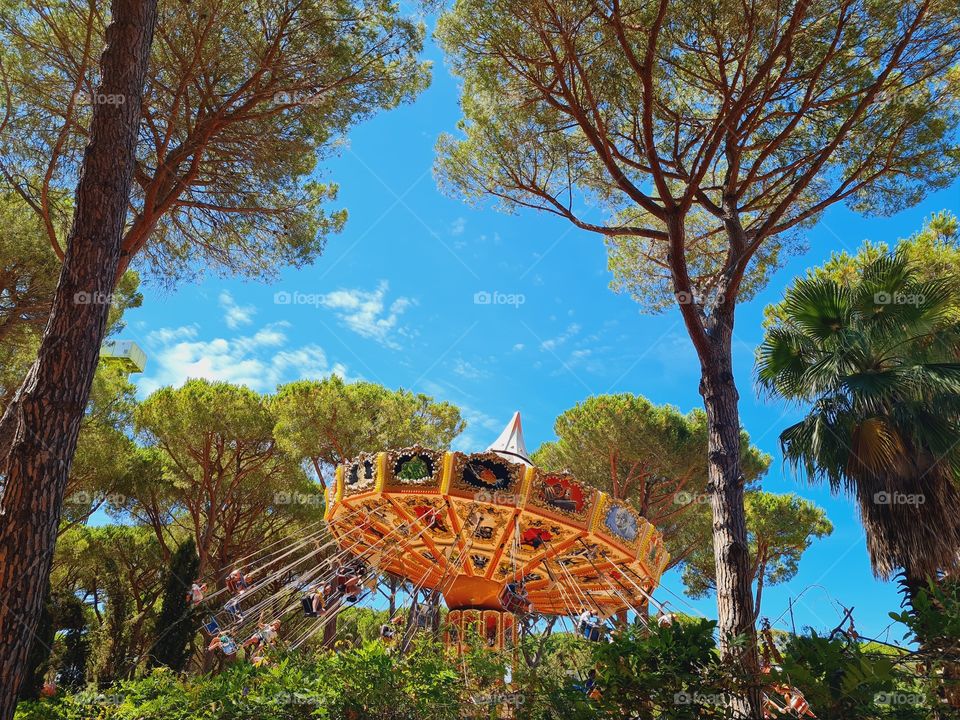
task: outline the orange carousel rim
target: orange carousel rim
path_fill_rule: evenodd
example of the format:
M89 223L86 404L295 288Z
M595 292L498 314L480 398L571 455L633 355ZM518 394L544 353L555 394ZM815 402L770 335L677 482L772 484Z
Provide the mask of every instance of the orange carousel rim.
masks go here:
M533 612L546 615L562 615L588 610L608 616L641 604L656 587L669 559L659 532L629 505L581 482L568 473L548 472L525 463L525 456L491 451L468 454L413 447L362 455L337 468L335 484L331 485L325 517L340 547L381 571L404 577L424 589L438 589L450 610L503 610L504 588L511 583L521 583Z

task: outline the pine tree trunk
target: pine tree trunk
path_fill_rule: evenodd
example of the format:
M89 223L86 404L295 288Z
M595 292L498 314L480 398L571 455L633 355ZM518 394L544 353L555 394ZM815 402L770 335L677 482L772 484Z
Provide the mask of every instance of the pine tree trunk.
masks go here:
M11 405L15 410L8 419L16 427L5 464L4 489L0 508L0 720L12 718L49 576L65 487L104 332L120 254L120 245L134 164L142 92L156 17L156 0L113 0L100 67L101 82L94 97L108 100L96 103L75 197L75 212L56 293L37 357Z
M700 391L704 401L708 425L708 479L711 492L718 614L721 650L722 654L738 665L742 676L749 684L748 692L732 700L731 708L736 718L762 718L760 687L756 683L759 668L744 507L744 482L741 470L738 395L732 371L732 319L716 318L710 337L709 358L701 357L702 371ZM738 637L742 640L734 646L733 640Z

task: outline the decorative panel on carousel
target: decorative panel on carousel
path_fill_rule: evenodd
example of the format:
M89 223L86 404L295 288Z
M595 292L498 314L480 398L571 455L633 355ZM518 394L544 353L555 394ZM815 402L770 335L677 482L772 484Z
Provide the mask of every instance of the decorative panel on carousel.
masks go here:
M516 508L520 497L525 466L510 462L491 452L468 454L454 453L449 490L450 495L483 503Z
M343 497L347 498L356 495L374 491L376 487L377 477L377 454L362 454L344 468L343 485Z
M498 649L502 648L501 624L501 613L493 610L487 610L482 613L482 626L484 644L489 648L494 649Z
M439 493L443 474L443 452L415 446L409 448L387 451L384 466L385 476L383 486L384 492L399 493Z
M461 625L462 619L460 610L450 610L446 615L444 627L444 643L446 647L457 649L461 646L462 638L462 627Z
M526 508L536 508L541 515L549 516L582 529L588 529L599 491L576 480L572 475L565 473L548 473L538 469L534 471L531 491L526 504Z
M601 500L599 510L593 530L600 537L608 540L614 545L619 547L633 558L639 549L648 523L641 517L637 511L623 501L614 499L604 493Z

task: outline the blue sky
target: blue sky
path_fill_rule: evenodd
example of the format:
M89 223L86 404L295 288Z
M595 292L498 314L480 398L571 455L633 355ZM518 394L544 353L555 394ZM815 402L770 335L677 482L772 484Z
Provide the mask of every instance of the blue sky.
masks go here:
M522 412L528 449L552 439L555 416L593 393L631 392L687 410L700 405L698 364L676 309L657 316L643 315L633 301L610 291L603 241L560 220L530 211L512 215L472 207L439 194L431 173L437 135L454 130L458 118L457 87L434 44L428 44L427 56L435 61L433 85L415 103L376 117L355 130L340 157L324 167L324 176L341 184L339 204L351 214L344 232L332 238L323 256L310 268L283 271L271 284L213 279L165 291L145 281L143 307L129 313L122 338L135 340L149 354L146 372L136 378L141 394L196 376L245 383L260 391L272 391L279 382L334 373L427 393L460 405L470 425L456 449L480 450L495 438L515 409ZM809 549L793 582L764 590L763 613L781 627L789 627L788 600L793 595L795 624L828 631L839 622L841 604L854 607L858 630L867 635L899 640L901 631L888 629L887 612L898 607L896 587L872 579L861 529L852 503L792 477L779 458L777 434L801 415L797 409L758 399L752 379L753 351L760 339L762 307L779 298L787 282L837 249L855 249L863 239L892 240L911 234L934 210L960 208L960 183L891 218L868 219L835 208L808 234L809 252L790 261L755 300L741 305L737 315L735 357L743 424L759 446L776 457L763 487L773 491L795 491L825 507L836 528L832 536ZM715 617L714 599L693 602L683 597L678 572L672 572L656 595L677 609ZM497 302L476 303L477 293L496 293Z

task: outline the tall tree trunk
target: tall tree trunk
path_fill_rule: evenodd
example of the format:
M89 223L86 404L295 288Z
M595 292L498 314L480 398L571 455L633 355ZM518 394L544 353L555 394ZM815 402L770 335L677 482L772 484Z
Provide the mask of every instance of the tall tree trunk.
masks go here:
M732 371L732 316L716 317L709 336L708 357L701 356L702 373L700 391L703 397L708 423L708 481L711 492L718 614L721 653L739 666L749 685L748 692L732 699L731 708L737 718L763 718L760 687L757 683L759 667L744 506L744 481L741 470L738 394ZM732 642L739 637L742 642Z
M100 60L100 83L94 97L111 100L94 104L90 132L75 196L75 211L66 253L50 315L36 359L4 418L16 427L5 464L4 492L0 502L0 673L0 720L11 720L48 581L65 487L107 322L110 294L113 290L134 162L143 87L157 14L156 0L111 0L111 22L106 31L106 45Z

